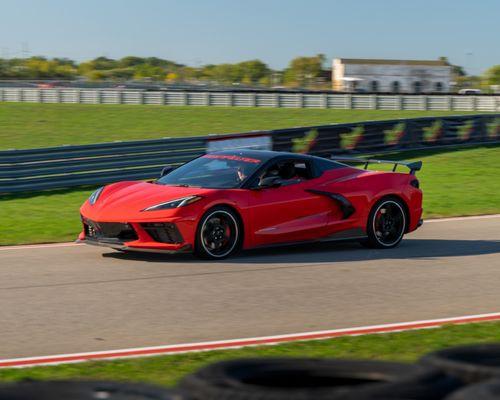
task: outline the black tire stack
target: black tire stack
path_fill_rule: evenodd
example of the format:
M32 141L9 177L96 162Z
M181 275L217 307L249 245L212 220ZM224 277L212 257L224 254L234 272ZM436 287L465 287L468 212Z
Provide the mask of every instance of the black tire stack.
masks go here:
M163 388L149 385L117 382L95 381L24 381L16 383L4 384L0 385L0 400L113 400L181 400L183 399L177 392Z
M52 382L26 381L8 384L0 384L0 400L216 400L410 400L500 400L500 343L449 348L427 354L418 363L408 364L380 361L345 360L324 358L280 358L240 359L220 362L206 366L182 379L176 388L168 389L148 385L114 382L84 381L56 381Z

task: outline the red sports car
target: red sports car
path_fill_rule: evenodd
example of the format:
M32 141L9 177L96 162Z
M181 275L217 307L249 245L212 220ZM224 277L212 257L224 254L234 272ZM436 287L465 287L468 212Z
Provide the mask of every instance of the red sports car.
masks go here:
M380 248L392 248L399 244L404 234L416 230L422 223L422 193L414 173L421 168L421 163L394 162L393 172L371 171L365 168L370 162L386 162L381 160L339 159L332 160L301 154L251 150L236 150L205 154L177 168L165 167L158 181L129 181L116 183L97 189L81 207L83 230L79 237L79 242L110 247L121 250L175 253L180 252L193 252L201 258L222 259L240 249L304 242L340 240L357 240L368 246ZM352 161L365 163L364 170L344 164ZM410 169L409 173L394 172L399 164Z

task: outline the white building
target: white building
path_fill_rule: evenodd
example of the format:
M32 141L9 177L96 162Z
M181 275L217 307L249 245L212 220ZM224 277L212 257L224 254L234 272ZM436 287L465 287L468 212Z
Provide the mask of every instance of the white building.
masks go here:
M451 68L445 61L437 60L394 60L372 59L358 59L336 58L332 64L332 82L334 90L350 92L381 92L404 93L427 93L446 92L450 91Z

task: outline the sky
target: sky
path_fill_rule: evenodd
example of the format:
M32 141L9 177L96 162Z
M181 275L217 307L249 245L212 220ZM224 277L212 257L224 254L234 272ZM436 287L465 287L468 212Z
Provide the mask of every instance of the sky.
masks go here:
M66 57L80 61L102 56L118 58L128 55L160 57L194 66L212 63L236 62L258 58L277 69L284 68L293 57L324 53L329 61L336 57L357 58L434 59L446 55L452 63L464 66L468 73L477 74L500 62L500 0L352 0L348 1L326 0L87 0L0 0L0 57L43 55L47 57Z

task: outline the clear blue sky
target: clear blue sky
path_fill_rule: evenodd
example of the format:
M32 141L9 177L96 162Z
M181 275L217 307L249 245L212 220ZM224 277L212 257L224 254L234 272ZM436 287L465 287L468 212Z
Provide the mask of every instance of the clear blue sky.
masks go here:
M324 53L327 57L428 59L446 56L454 63L465 66L469 72L476 74L495 64L500 64L500 0L345 0L141 0L0 0L0 56L38 55L64 57L83 60L103 55L114 58L130 55L162 57L190 65L240 61L259 58L274 68L283 68L294 56Z

